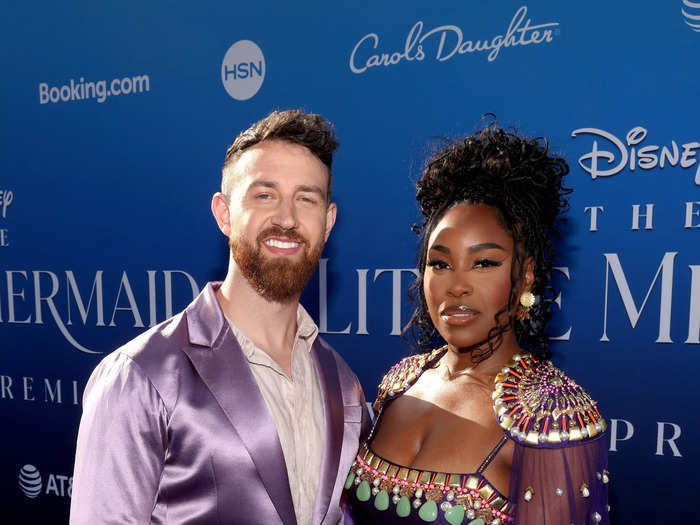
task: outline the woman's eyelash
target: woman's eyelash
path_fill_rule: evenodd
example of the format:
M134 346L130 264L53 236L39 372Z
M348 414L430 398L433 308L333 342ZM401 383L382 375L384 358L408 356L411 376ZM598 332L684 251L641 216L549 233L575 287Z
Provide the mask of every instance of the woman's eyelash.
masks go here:
M500 266L502 263L499 261L488 259L480 259L474 262L475 266L490 267L496 266Z
M427 266L432 267L440 268L444 268L448 266L448 264L444 261L437 259L435 260L430 260L427 262Z

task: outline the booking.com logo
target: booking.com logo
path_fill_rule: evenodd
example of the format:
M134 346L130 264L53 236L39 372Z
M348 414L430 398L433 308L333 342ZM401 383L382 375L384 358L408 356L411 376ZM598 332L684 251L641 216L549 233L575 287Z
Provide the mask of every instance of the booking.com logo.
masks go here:
M77 81L71 78L69 83L58 86L51 86L47 83L39 83L39 100L40 104L54 103L95 99L98 103L104 102L108 97L141 93L150 91L150 75L140 75L131 77L115 78L111 80L87 81L82 77Z
M20 468L19 477L19 485L20 489L25 496L31 499L35 499L42 493L43 483L42 477L37 467L31 464L26 464ZM72 494L72 486L73 478L66 475L49 474L46 481L46 486L44 494L70 498Z
M249 40L240 40L232 45L225 54L221 68L221 77L224 88L232 98L243 101L251 98L259 91L265 76L265 59L259 45Z

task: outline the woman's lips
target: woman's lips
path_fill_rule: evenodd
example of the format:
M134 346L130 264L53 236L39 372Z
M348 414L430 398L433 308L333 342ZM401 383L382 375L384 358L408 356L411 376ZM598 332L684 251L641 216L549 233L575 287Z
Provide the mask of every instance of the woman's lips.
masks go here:
M463 326L471 322L476 319L480 312L477 310L465 305L457 305L444 308L440 313L440 316L443 321L450 325L459 326Z

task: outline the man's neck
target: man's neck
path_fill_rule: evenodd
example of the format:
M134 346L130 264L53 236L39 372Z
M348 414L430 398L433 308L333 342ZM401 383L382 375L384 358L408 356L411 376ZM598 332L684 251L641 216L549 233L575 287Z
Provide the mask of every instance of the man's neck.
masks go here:
M230 266L226 277L216 294L217 299L226 317L236 325L255 345L266 353L280 365L287 375L291 377L291 356L297 329L297 323L298 297L288 302L282 303L269 301L258 294L250 285L235 264Z

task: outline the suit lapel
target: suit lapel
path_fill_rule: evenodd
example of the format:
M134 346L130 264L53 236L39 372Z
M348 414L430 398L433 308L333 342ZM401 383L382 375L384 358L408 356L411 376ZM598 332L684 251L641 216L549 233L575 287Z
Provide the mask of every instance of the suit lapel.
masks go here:
M326 428L325 442L318 490L314 508L313 519L313 525L321 524L327 513L337 478L343 439L344 420L343 403L336 361L331 350L317 337L312 349L315 367L318 373L324 405Z
M284 456L275 425L246 360L216 300L213 288L209 285L186 311L191 346L183 349L206 385L235 429L253 461L264 485L284 525L295 525L296 521Z

